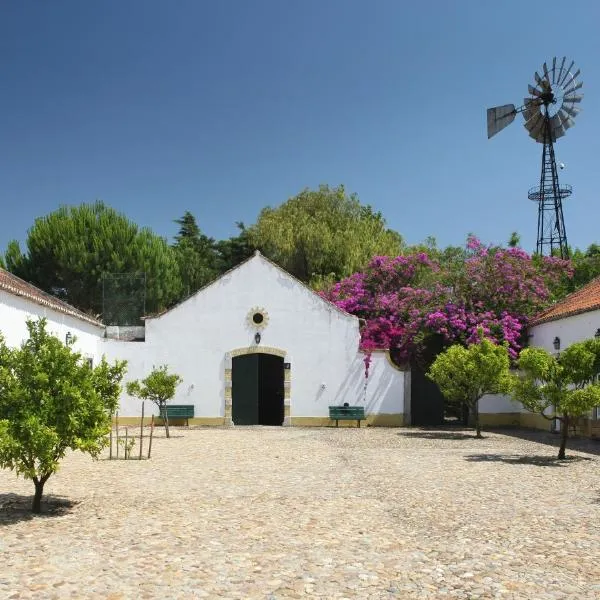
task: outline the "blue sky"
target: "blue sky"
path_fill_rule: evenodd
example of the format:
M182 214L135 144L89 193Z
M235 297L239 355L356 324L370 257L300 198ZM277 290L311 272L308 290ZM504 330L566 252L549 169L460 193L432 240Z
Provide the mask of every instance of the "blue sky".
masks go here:
M306 187L341 184L383 213L389 224L413 244L433 234L441 244L462 244L468 232L476 232L485 242L503 242L517 229L527 250L535 246L537 208L525 195L538 182L542 148L527 137L522 117L492 140L486 138L485 108L524 99L535 70L554 55L573 57L582 71L585 98L575 127L557 145L557 158L567 164L560 181L572 185L575 193L563 210L570 244L582 247L599 240L596 178L599 158L600 2L552 2L349 0L103 0L95 3L78 0L1 0L0 9L0 252L11 238L23 240L34 219L60 206L102 199L137 222L170 239L178 230L173 220L189 209L207 234L220 239L236 233L234 221L254 222L261 207L279 204Z

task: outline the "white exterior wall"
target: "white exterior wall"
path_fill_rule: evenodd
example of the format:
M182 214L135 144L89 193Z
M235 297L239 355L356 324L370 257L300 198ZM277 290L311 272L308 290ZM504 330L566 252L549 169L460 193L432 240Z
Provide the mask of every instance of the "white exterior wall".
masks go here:
M531 328L530 345L543 348L550 352L556 352L553 345L554 337L560 338L560 350L563 350L573 343L594 337L595 333L600 326L600 310L596 310L580 314L541 324Z
M479 410L480 414L494 414L517 413L523 411L521 404L512 400L510 396L499 394L490 394L483 396L479 402Z
M127 359L129 363L125 381L143 378L156 366L167 364L170 370L184 378L173 400L174 404L195 404L195 417L223 417L225 408L225 369L231 368L232 360L227 354L237 349L255 346L254 337L257 328L247 322L253 308L265 309L269 321L261 332L260 347L273 347L285 352L284 361L290 363L290 417L328 417L328 405L339 404L364 405L366 413L398 414L403 412L403 392L404 374L389 366L384 355L374 354L365 396L364 355L359 352L359 319L335 308L261 256L257 255L163 315L146 321L145 342L121 342L103 339L99 347L109 360ZM122 394L120 413L124 416L138 416L141 410L141 402ZM151 407L145 406L147 415Z
M391 364L386 352L376 352L371 355L371 361L365 387L363 353L359 358L361 364L356 366L356 371L351 371L357 380L358 388L361 384L367 393L363 392L365 410L366 414L404 414L404 398L405 372L399 370ZM343 399L339 398L339 403L343 405ZM354 375L358 371L358 376Z
M86 357L93 358L95 365L98 359L98 343L100 338L104 333L104 329L68 315L38 304L28 299L0 290L0 330L8 346L18 346L29 337L25 321L29 318L36 319L41 316L47 319L47 331L58 337L64 343L68 331L77 339L72 347Z

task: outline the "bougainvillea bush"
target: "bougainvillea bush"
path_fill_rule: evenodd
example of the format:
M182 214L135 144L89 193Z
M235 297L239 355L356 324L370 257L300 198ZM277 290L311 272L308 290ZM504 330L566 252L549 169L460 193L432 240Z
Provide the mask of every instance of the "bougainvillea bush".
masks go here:
M335 284L323 293L324 297L346 311L365 320L361 331L361 348L367 351L366 363L368 369L369 351L376 349L393 349L396 360L407 363L417 360L432 339L441 340L444 347L455 343L469 345L478 341L478 329L482 330L485 337L496 343L507 342L511 358L516 358L524 343L523 334L530 318L561 295L572 272L570 263L559 258L531 256L521 249L484 246L475 236L470 236L463 252L463 260L448 262L440 261L434 254L421 251L395 257L375 256L364 270Z

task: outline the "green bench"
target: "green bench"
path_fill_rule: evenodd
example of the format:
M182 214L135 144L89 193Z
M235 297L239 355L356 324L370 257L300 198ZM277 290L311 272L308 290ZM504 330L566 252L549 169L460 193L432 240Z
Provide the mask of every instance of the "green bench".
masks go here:
M166 415L169 421L176 419L185 419L186 423L186 426L189 426L189 418L194 418L194 405L166 405ZM161 414L158 418L162 420L164 415Z
M365 419L364 407L360 406L346 406L329 406L329 418L336 421L336 427L338 427L339 420L356 420L359 428L360 426L360 421Z

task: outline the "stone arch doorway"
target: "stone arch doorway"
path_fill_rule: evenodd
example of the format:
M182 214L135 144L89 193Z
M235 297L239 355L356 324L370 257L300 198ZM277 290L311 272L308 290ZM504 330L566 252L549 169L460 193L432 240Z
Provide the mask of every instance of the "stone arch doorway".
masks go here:
M226 356L225 383L225 425L290 425L290 363L285 361L286 352L275 348L257 346L234 350Z

